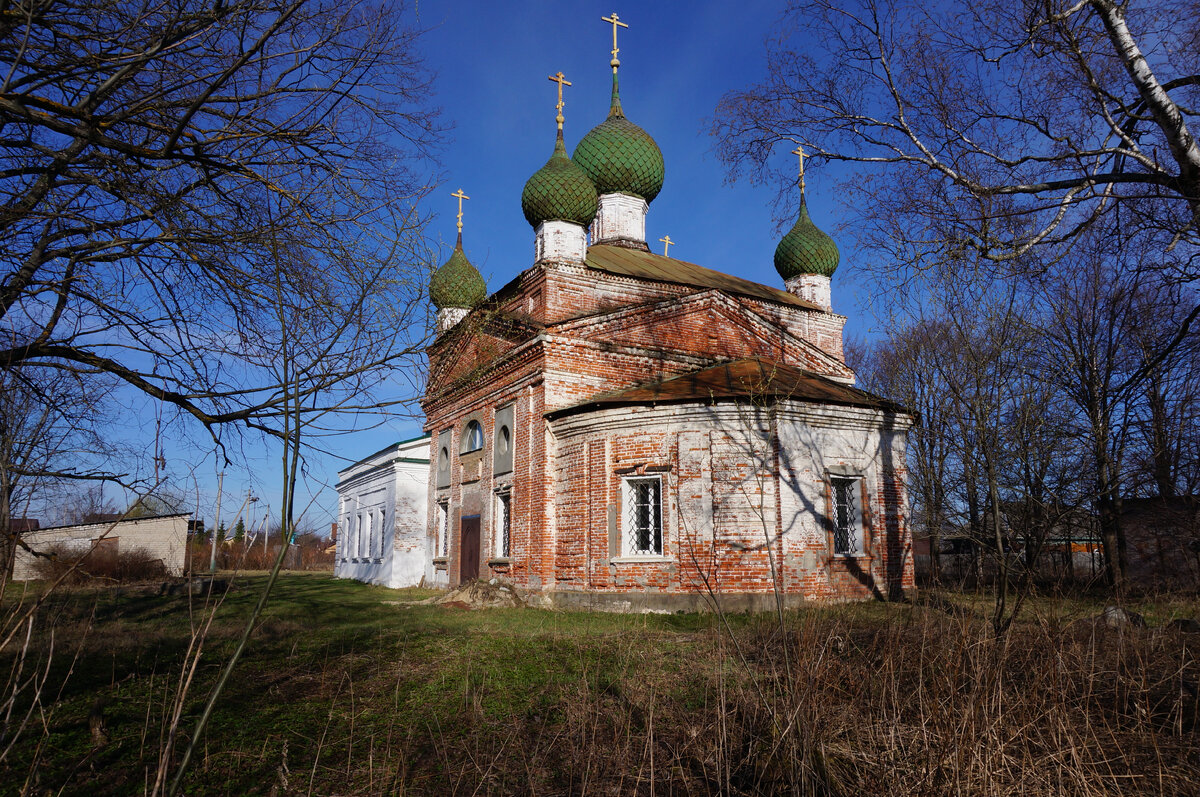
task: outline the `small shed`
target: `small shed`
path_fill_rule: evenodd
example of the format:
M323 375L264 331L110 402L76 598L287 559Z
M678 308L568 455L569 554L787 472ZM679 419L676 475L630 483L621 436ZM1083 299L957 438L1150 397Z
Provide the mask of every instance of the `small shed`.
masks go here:
M186 544L190 513L178 513L168 515L127 519L95 523L43 528L23 534L21 539L35 551L45 551L57 547L82 553L96 546L104 546L117 554L135 549L143 549L153 557L160 559L171 576L183 575L186 563ZM20 546L15 554L12 580L32 580L38 577L35 566L35 556Z

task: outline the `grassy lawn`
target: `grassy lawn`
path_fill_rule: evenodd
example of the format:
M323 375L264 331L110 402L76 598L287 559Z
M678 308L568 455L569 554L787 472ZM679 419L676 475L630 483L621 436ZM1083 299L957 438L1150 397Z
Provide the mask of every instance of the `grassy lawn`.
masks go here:
M1112 631L1087 621L1103 602L1037 599L1003 643L987 634L987 602L968 595L946 598L966 610L874 603L806 609L785 618L695 615L618 615L519 609L471 611L413 604L434 592L388 590L310 573L284 575L198 747L184 790L189 794L626 794L631 793L1200 794L1196 685L1200 679L1191 636L1160 627L1168 620L1200 614L1195 601L1164 599L1141 607L1155 629ZM80 589L51 596L41 609L23 662L13 645L0 659L7 699L22 682L0 744L2 793L131 794L150 790L189 644L206 611L186 597ZM185 707L176 762L216 674L239 634L266 579L240 576L219 609ZM20 728L33 688L44 674L39 707ZM99 744L91 729L100 713L106 729ZM11 589L4 601L10 613L20 596Z

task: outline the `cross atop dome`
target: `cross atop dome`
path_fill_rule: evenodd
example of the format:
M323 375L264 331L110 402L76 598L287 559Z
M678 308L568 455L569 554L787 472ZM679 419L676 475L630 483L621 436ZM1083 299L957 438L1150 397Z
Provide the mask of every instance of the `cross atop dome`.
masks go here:
M826 310L831 311L830 279L840 263L840 255L834 240L814 224L808 210L805 189L804 146L797 142L797 147L790 152L798 157L798 176L797 183L800 190L800 207L797 221L779 243L774 254L774 266L784 281L788 291L816 304Z
M610 62L613 72L613 89L608 117L585 135L574 150L572 160L588 176L599 196L599 208L591 229L592 243L608 243L648 251L645 235L645 217L649 205L662 189L665 176L663 157L657 144L647 132L627 119L621 106L618 75L619 60L618 29L630 27L614 12L601 20L612 26L613 37Z
M556 122L557 134L551 157L525 184L521 197L522 212L535 231L535 263L545 260L582 262L586 256L586 229L596 215L598 199L595 187L586 174L568 157L563 137L563 87L572 85L559 70L548 79L557 84Z
M458 198L457 223L457 231L461 241L461 235L463 227L462 218L463 220L463 207L462 203L464 199L471 199L459 188L458 190L450 195Z
M563 100L563 86L572 86L571 82L566 80L563 72L560 70L554 75L549 76L549 80L558 84L558 97L556 105L557 114L556 121L560 135L562 131L565 120L562 111L565 104Z
M458 200L456 245L449 259L431 275L429 286L429 298L437 309L437 327L440 334L455 326L471 309L481 303L487 296L486 282L482 276L468 260L462 248L463 210L462 201L469 198L460 187L452 196Z
M618 27L629 28L629 24L619 21L620 19L615 11L608 17L602 17L602 21L612 24L613 41L611 65L615 74L620 64L618 57L619 49L617 42L617 31Z
M805 192L805 183L804 160L805 153L802 145L798 144L797 145L796 149L791 152L799 157L798 177L798 181L802 197Z

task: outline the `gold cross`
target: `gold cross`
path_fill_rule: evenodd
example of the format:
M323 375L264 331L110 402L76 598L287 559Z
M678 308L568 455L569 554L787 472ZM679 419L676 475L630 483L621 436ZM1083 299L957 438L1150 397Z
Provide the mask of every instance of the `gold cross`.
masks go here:
M620 63L617 57L619 50L617 43L617 27L629 28L628 24L619 21L618 14L614 11L610 17L602 17L602 21L612 24L613 28L613 42L611 67L612 65L614 70L618 67Z
M659 239L659 241L664 243L664 256L669 256L669 246L675 242L671 240L669 234L664 237Z
M556 106L557 112L556 120L559 130L562 130L564 119L562 112L564 105L562 89L564 85L569 87L573 84L565 79L563 72L559 71L556 75L549 76L549 80L558 83L558 98Z
M805 185L804 174L804 151L802 145L798 144L796 149L791 152L799 156L799 182L802 193L803 193Z
M469 198L460 188L455 192L450 195L458 198L457 229L460 235L463 227L462 222L463 213L462 208L462 201Z

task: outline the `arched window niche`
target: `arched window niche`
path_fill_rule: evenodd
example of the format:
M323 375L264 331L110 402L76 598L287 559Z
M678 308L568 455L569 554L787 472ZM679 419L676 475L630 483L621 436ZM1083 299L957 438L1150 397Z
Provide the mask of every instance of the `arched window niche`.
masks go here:
M461 453L465 454L481 450L484 446L484 432L480 423L476 420L471 420L467 424L463 431Z

